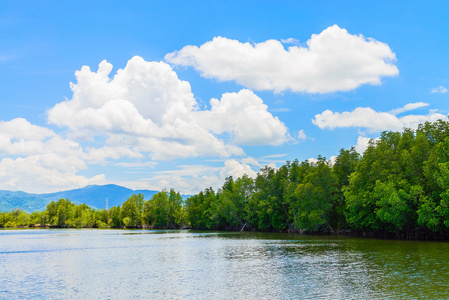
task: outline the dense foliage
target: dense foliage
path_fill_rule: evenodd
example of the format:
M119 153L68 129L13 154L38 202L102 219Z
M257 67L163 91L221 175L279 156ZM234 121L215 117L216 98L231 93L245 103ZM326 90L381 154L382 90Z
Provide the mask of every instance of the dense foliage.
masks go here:
M362 157L353 148L346 150L342 149L333 163L320 156L316 162L294 160L277 169L267 166L260 171L255 179L245 176L235 179L229 176L218 191L208 188L190 197L184 202L179 193L163 191L146 200L140 194L129 197L122 205L106 210L95 210L86 205L76 205L65 199L50 203L45 211L28 214L18 210L0 214L0 227L8 227L41 224L64 227L133 227L176 228L187 226L198 229L259 230L282 231L292 230L321 231L349 230L361 232L382 232L408 235L418 231L449 233L449 121L438 120L419 125L417 130L406 129L402 132L383 132L378 140L372 140Z
M362 157L353 148L346 150L342 149L333 164L320 156L317 162L300 162L296 160L277 169L266 167L262 169L254 180L245 176L237 179L227 178L222 188L215 193L211 188L188 199L186 205L187 219L193 228L210 229L220 229L291 230L320 231L350 230L361 232L387 233L411 236L418 232L434 232L447 234L449 230L449 122L439 120L433 123L427 122L420 125L416 130L406 129L402 132L383 132L378 140L372 140Z
M173 190L167 191L164 190L152 196L147 202L141 194L130 196L122 205L112 207L108 210L104 209L97 210L92 208L85 204L77 205L66 199L62 199L49 203L45 211L28 214L18 209L13 210L9 212L0 213L0 227L41 226L67 227L80 228L141 228L145 227L160 228L178 228L184 226L185 222L184 214L183 201L181 195Z

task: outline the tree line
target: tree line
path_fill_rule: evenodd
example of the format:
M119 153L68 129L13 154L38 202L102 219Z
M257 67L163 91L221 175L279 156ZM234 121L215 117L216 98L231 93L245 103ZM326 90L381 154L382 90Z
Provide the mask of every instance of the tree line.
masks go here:
M29 214L19 209L15 209L9 212L0 213L0 227L15 227L30 226L84 228L142 228L146 227L159 228L178 228L184 226L185 222L185 210L181 194L172 189L169 191L164 190L154 195L148 200L144 200L144 196L141 194L131 196L120 205L112 207L108 210L104 209L95 209L85 204L78 205L72 202L68 199L62 199L49 203L44 211L33 212Z
M140 195L133 195L121 205L107 210L96 210L84 205L76 205L64 199L49 204L44 212L35 212L29 215L17 210L0 214L0 226L43 224L71 227L135 227L174 228L189 227L197 229L334 232L339 231L386 233L411 236L419 232L445 234L449 233L449 121L440 120L420 124L416 130L405 129L401 132L383 131L378 139L371 141L362 156L353 149L341 149L335 161L331 162L320 156L316 162L294 160L278 168L265 166L254 179L245 175L239 178L228 177L221 188L215 191L210 187L183 201L181 195L173 190L160 192L147 201Z

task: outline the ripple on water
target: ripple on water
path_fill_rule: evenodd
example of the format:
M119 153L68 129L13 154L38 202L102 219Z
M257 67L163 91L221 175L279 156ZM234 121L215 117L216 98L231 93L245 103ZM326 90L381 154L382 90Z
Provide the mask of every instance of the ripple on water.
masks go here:
M16 231L0 231L0 299L67 299L111 299L146 298L165 299L169 298L258 299L376 299L400 298L415 299L448 298L449 283L449 248L447 243L395 241L353 238L349 237L318 237L282 234L197 232L193 231L80 230L20 230Z

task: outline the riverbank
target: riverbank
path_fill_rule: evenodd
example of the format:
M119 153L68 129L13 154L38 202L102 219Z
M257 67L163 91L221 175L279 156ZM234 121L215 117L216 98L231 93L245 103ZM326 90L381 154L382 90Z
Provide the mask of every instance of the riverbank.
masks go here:
M188 226L180 228L172 227L139 226L135 227L109 227L105 228L91 227L73 227L35 224L34 226L29 226L4 227L0 229L6 229L10 230L19 229L68 229L87 229L114 230L114 229L125 230L187 230L210 232L242 232L265 233L278 233L295 234L307 236L348 236L379 239L400 240L433 241L449 241L449 233L442 233L434 232L421 228L414 231L397 233L385 232L371 232L347 230L321 231L288 230L256 230L247 228L244 230L239 230L238 228L214 229L205 229L193 228Z

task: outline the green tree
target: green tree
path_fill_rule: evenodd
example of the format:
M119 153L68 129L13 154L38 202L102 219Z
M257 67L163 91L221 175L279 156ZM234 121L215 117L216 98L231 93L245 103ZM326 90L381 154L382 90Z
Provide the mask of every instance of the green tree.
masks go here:
M376 201L377 208L376 213L377 217L384 223L384 228L391 232L399 232L405 229L411 229L416 222L416 211L414 208L422 193L422 188L419 186L412 186L404 179L398 183L397 183L392 180L385 182L377 181L373 192L373 196Z
M71 219L74 213L74 209L76 205L67 199L61 199L56 202L53 201L47 205L47 209L49 219L49 223L54 226L63 227L67 227L66 221Z
M175 191L174 189L170 189L169 194L168 200L169 204L169 220L168 227L173 228L181 227L184 225L185 219L184 206L184 202L180 193Z
M295 195L297 200L294 206L295 219L294 220L295 227L305 230L311 231L315 231L323 227L330 228L329 219L329 214L333 204L338 198L338 181L331 168L325 160L326 159L320 159L310 170L303 182L298 185L295 191Z
M121 208L119 204L118 206L112 207L109 210L109 216L108 221L107 223L109 227L118 228L124 226L121 216Z
M345 199L343 189L349 185L349 181L350 175L354 172L357 165L360 159L360 155L356 151L353 146L350 150L341 149L338 155L332 168L332 172L334 175L338 183L338 197L336 197L332 203L331 209L329 213L329 223L331 227L338 229L348 228L345 215L346 211L345 204Z
M206 220L204 212L204 195L203 190L196 195L190 196L192 197L187 198L186 203L186 208L187 218L190 224L193 228L200 229L206 229Z
M166 191L164 190L152 196L152 197L149 201L145 202L144 209L144 215L146 220L148 224L153 226L157 228L161 228L166 227L169 222L169 206L168 195Z
M137 227L142 227L143 211L144 197L141 193L137 195L133 195L128 198L122 205L120 210L122 222L125 226L130 228Z

